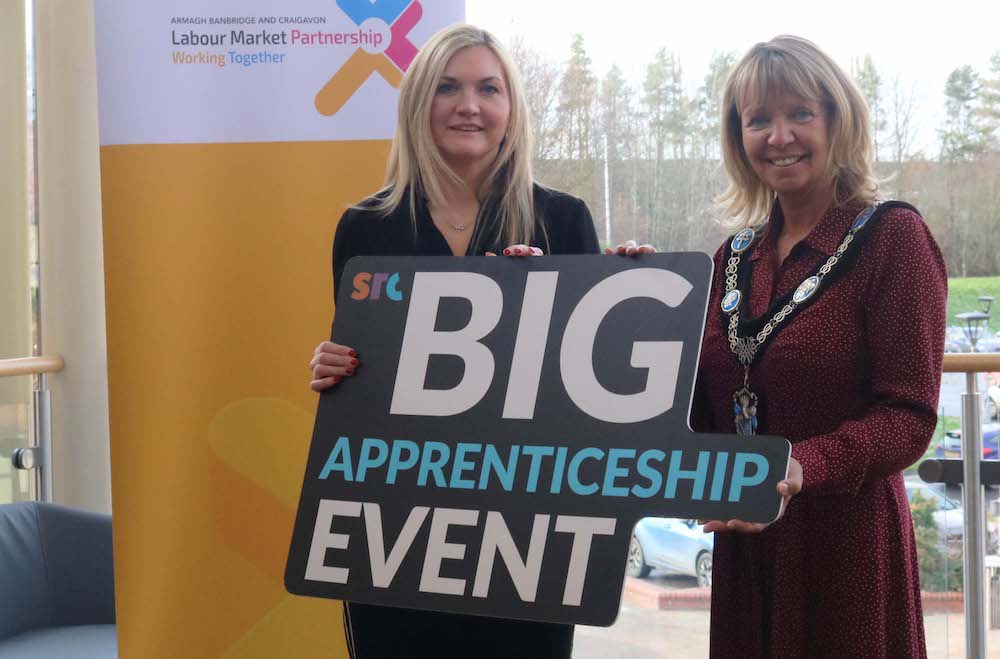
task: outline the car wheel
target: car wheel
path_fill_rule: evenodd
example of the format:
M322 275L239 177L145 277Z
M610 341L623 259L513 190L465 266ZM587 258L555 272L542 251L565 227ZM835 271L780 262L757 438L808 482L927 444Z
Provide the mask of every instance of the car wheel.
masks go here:
M627 576L638 578L644 578L649 575L651 568L644 560L644 553L641 544L636 536L633 535L629 547L627 560L626 573Z
M708 588L712 586L712 554L709 552L702 552L698 557L696 561L696 575L699 587Z

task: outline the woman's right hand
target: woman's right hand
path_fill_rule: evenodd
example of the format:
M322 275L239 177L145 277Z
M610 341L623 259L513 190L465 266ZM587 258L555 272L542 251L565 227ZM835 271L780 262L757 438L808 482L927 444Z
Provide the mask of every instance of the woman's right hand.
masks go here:
M605 255L613 255L632 256L640 254L652 254L657 252L656 248L649 244L638 245L635 240L629 240L624 244L619 244L614 250L610 247L606 247L604 251Z
M346 377L352 376L359 363L356 351L349 347L340 345L329 341L324 341L316 347L310 366L312 373L311 389L318 392L322 392L334 386Z

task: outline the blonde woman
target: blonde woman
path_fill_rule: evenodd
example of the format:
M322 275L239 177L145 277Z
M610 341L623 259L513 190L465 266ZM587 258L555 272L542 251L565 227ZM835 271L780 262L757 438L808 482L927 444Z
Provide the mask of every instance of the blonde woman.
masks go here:
M417 55L403 79L399 97L397 130L392 143L385 187L344 214L337 227L333 257L335 290L347 259L357 255L446 255L465 256L503 253L508 256L598 253L599 248L591 214L582 200L540 185L533 179L531 162L532 140L527 107L518 71L505 51L489 32L462 24L445 29L433 36ZM335 346L327 342L318 347L312 365L314 371L313 390L322 391L351 376L359 361L347 346Z
M469 25L444 29L430 39L411 64L400 87L397 130L391 147L385 188L343 214L336 231L333 252L334 285L337 290L346 261L356 255L486 255L597 254L599 247L591 214L582 200L539 185L532 177L529 117L519 76L508 55L490 33ZM574 629L570 626L408 610L347 603L344 616L348 641L354 659L535 657L553 659L570 656ZM317 347L312 363L312 388L319 392L344 383L365 360L350 347L326 342ZM639 249L632 242L622 253Z
M946 274L939 248L916 210L906 204L883 204L873 169L868 109L856 87L832 59L810 42L790 35L752 47L728 77L723 100L723 158L731 183L720 199L726 224L735 234L718 252L691 425L698 431L777 434L793 443L789 477L778 486L786 501L783 515L769 526L732 520L707 522L705 531L715 531L711 642L712 657L922 657L926 655L914 534L901 471L923 456L935 428L945 322Z

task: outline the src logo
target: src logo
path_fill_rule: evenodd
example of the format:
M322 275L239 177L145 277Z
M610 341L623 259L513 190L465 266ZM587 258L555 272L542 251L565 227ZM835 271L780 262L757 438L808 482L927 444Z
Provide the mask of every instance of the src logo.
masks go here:
M398 287L400 279L399 273L373 273L361 272L355 276L353 281L354 291L350 294L353 300L365 300L376 301L381 299L383 289L388 300L397 302L403 300L403 296Z

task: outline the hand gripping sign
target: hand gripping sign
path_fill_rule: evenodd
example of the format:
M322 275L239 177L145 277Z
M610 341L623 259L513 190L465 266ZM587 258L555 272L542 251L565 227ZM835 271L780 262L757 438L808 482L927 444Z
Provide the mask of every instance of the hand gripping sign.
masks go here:
M332 341L356 348L362 363L355 375L321 396L284 580L291 593L385 605L554 622L610 625L618 614L631 529L646 516L772 521L782 504L775 485L785 476L791 445L778 437L695 434L687 426L713 264L706 255L683 253L622 258L595 256L527 258L358 257L348 263L343 276Z

